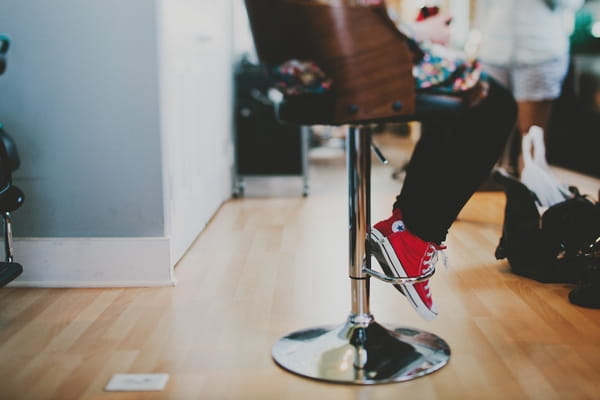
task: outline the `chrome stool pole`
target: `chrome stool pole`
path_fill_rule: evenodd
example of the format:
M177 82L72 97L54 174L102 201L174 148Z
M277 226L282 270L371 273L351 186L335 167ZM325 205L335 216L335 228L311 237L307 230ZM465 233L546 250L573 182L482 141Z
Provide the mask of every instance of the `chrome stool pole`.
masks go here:
M273 346L272 355L276 363L286 370L305 377L336 383L371 384L406 381L435 372L449 362L450 350L446 342L434 334L410 328L396 327L384 327L376 322L369 309L369 285L371 275L386 282L401 283L415 282L430 277L402 278L388 277L370 269L370 255L367 249L367 239L370 228L370 199L371 129L367 126L350 126L347 135L347 161L349 192L349 243L350 257L349 274L351 286L351 311L346 323L340 326L323 326L295 332L283 337Z

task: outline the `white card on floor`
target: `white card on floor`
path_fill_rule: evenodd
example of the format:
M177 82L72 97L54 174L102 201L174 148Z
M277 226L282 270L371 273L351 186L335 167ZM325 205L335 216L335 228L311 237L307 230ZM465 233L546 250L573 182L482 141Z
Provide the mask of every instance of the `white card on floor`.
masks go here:
M149 374L116 374L112 376L105 388L106 391L160 391L164 389L169 378L169 374L163 373L153 373Z

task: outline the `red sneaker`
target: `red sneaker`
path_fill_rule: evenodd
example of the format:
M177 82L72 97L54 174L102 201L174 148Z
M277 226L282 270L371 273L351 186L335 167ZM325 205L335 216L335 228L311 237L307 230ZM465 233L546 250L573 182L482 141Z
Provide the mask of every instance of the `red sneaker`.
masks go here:
M405 227L402 218L402 211L399 209L394 209L392 216L375 224L371 230L371 235L373 239L380 242L386 237L395 232L405 231Z
M385 238L395 232L401 232L405 230L404 223L402 219L402 213L400 209L394 209L392 216L375 224L371 229L369 240L371 254L376 258L384 273L390 276L397 276L392 269L383 253L381 244ZM394 284L394 287L404 295L403 285L398 284Z
M380 255L385 261L393 276L402 277L417 277L427 273L433 269L437 259L437 252L446 248L431 242L426 242L405 229L404 231L394 232L383 239L379 244ZM431 320L437 316L437 310L432 299L429 287L429 280L419 283L403 285L402 291L406 296L413 307L427 320Z

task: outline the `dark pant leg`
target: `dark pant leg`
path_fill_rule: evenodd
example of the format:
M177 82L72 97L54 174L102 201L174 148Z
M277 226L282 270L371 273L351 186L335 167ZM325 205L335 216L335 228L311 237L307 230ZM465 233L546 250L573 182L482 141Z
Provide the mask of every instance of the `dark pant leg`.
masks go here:
M494 81L490 81L490 87L488 95L481 103L449 118L430 118L423 122L424 129L411 158L403 186L394 205L403 211L405 225L410 231L424 240L439 243L445 240L449 228L463 207L479 186L489 175L500 154L515 123L517 110L515 101L510 93Z

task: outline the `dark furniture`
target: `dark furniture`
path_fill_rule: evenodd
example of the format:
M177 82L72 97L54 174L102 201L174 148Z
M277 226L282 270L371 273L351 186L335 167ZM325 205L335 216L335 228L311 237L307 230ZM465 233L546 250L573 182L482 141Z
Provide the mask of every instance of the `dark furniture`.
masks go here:
M11 224L10 213L20 207L23 203L24 199L24 195L22 191L12 183L12 173L19 165L19 157L13 139L3 130L3 126L0 122L0 212L3 223L3 231L5 251L5 261L0 263L0 287L4 286L19 276L23 270L22 266L18 263L14 262L13 253L12 225ZM0 34L0 75L6 70L6 60L5 55L8 50L10 41L6 36Z
M236 198L244 194L245 177L288 176L301 176L303 180L303 188L302 193L305 197L308 193L308 128L292 124L287 124L277 119L275 106L269 96L273 83L269 76L267 66L253 64L244 58L238 63L235 73L235 172L233 193Z
M600 53L595 53L572 53L569 72L564 82L561 96L555 103L548 134L548 162L600 178Z

